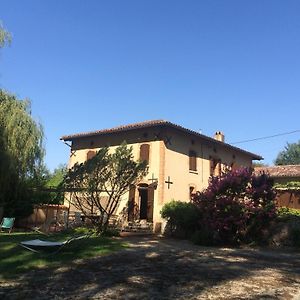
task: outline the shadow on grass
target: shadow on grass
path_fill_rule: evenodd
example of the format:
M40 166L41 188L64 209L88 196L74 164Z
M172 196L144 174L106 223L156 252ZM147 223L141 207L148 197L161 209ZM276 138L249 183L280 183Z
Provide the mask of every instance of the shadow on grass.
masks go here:
M118 299L128 298L133 299L155 299L192 298L199 295L212 287L243 278L246 282L255 273L273 269L280 273L284 277L300 277L300 256L281 253L272 253L248 250L198 247L179 241L138 237L133 239L124 239L132 243L130 247L110 255L77 261L73 260L69 264L65 264L67 268L57 269L54 265L34 272L30 272L21 280L20 287L23 292L15 291L17 296L50 299L56 298L65 299L76 297L83 299L89 298ZM91 242L91 248L86 246L76 251L76 255L90 256L96 247L100 251L104 249L120 249L123 239L105 241L96 240ZM53 257L53 262L60 263L61 258L64 261L71 261L72 253L64 252L58 257ZM13 300L14 289L7 287L3 292L10 293Z
M25 233L1 234L0 239L0 279L12 279L17 277L23 273L32 270L37 270L43 268L55 268L69 264L75 260L88 258L108 254L121 249L126 245L117 240L103 237L91 237L74 241L71 243L66 245L58 252L54 254L48 251L37 253L27 250L20 246L20 242L23 241L35 239L40 239L54 241L63 241L69 239L75 233L69 232L65 233L53 234L49 236L33 233Z

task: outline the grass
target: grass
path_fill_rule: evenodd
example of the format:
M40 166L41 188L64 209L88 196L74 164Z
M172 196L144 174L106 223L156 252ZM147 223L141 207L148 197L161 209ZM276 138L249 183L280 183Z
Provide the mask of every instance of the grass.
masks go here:
M119 240L106 237L92 236L86 239L77 240L63 247L61 251L54 255L49 255L49 253L35 253L25 249L18 244L22 241L37 239L41 239L55 241L63 241L73 236L84 233L84 229L80 231L72 231L52 234L48 236L31 232L17 232L9 234L5 233L0 233L0 279L6 279L15 278L22 274L35 269L44 268L52 268L66 266L68 266L73 260L91 258L108 254L122 249L126 247L126 244Z

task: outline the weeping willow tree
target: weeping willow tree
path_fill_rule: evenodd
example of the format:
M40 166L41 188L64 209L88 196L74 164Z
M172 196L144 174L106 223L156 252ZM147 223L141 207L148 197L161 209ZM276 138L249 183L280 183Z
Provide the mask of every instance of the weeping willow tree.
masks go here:
M18 100L15 96L0 89L0 206L4 207L4 213L7 215L22 216L30 213L31 207L31 190L28 186L37 175L42 167L43 163L44 150L43 143L43 130L41 125L32 118L31 113L30 100Z

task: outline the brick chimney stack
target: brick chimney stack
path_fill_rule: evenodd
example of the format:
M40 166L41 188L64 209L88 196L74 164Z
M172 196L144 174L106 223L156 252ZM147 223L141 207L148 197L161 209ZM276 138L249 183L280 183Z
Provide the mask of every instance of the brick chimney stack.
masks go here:
M214 136L214 139L219 140L217 141L225 142L225 138L224 134L220 131L217 131Z

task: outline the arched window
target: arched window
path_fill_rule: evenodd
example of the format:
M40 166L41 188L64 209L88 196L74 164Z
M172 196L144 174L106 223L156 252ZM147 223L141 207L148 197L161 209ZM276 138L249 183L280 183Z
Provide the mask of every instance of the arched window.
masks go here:
M92 158L96 155L96 152L92 150L91 150L87 152L87 160L88 160Z
M149 157L150 149L150 145L148 144L142 144L140 147L140 160L143 161L147 161L145 162L149 163Z
M221 159L215 158L211 158L210 163L210 175L213 176L220 176L222 171L221 169L222 165L221 164Z

